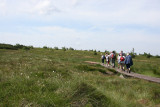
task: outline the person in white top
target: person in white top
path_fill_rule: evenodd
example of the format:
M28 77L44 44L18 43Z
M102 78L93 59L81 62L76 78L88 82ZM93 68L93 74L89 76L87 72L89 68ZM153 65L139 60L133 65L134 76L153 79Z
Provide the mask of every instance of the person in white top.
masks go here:
M110 57L107 52L105 56L106 58L106 65L109 66L110 61Z
M104 56L101 52L101 60L103 65L104 65L105 55Z

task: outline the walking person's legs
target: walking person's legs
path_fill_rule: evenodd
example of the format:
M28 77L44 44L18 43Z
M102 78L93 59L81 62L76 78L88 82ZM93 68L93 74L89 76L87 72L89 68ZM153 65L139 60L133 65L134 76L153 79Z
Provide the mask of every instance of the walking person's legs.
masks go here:
M112 59L112 67L115 68L115 59Z
M126 64L127 69L127 73L130 73L130 64Z
M129 69L129 74L131 71L129 67Z
M125 64L123 62L122 66L122 70L125 71L125 66L124 68Z
M102 59L102 63L104 66L104 59Z
M110 62L111 61L108 61L108 67Z
M120 69L123 70L123 66L121 62L120 65Z

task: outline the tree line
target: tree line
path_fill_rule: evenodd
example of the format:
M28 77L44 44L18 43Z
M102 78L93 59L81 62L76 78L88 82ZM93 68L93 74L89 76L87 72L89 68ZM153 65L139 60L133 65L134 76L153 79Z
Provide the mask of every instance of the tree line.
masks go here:
M14 45L8 44L6 44L0 43L0 49L7 49L16 50L21 49L28 50L33 49L33 46L27 46L19 44Z

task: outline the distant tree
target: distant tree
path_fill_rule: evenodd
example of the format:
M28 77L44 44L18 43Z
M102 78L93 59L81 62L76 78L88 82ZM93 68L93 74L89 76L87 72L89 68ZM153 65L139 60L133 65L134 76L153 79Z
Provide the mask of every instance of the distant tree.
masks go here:
M109 53L109 51L105 50L105 53Z
M160 58L160 56L158 55L154 56L157 58Z
M147 54L148 53L144 52L143 56L147 56Z
M97 55L97 51L95 49L94 51L94 55Z
M136 54L134 48L133 48L131 52L130 53L130 54L132 57L133 58L137 57L136 56Z
M74 50L74 48L70 47L69 50Z
M137 57L136 56L135 54L131 52L130 54L132 57L133 58Z
M1 44L0 42L0 49L10 49L14 50L21 49L30 50L28 49L33 49L33 46L27 46L18 44L14 45L6 44Z
M63 49L61 50L66 51L66 48L64 47L61 48Z
M59 50L59 48L58 47L54 47L55 50Z
M16 44L14 47L18 49L23 49L21 48L26 47L24 45Z
M33 49L35 47L31 46L27 46L31 49Z
M153 56L149 53L144 52L143 56L145 56L147 58L149 58Z
M1 44L0 42L0 49L10 49L15 50L18 49L14 46L10 44Z
M44 50L45 49L49 48L47 46L43 46Z
M148 58L152 57L152 56L150 53L145 56Z
M26 46L25 45L22 49L27 51L31 49L30 48Z

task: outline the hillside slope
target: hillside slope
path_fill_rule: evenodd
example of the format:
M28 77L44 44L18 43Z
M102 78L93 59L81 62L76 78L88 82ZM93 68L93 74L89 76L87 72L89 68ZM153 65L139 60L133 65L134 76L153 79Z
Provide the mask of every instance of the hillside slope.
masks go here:
M23 50L9 50L1 49L0 52L0 106L30 106L44 107L51 106L57 106L59 107L68 106L105 107L107 106L112 107L118 107L139 106L137 107L146 106L160 106L160 84L153 83L143 80L136 79L127 77L122 78L112 70L104 68L99 65L89 65L83 62L86 61L100 61L100 52L97 56L91 51L83 51L69 50L65 51L61 50L45 49L32 49L27 51ZM160 59L153 58L148 60L142 57L137 57L134 61L133 71L136 72L157 77L159 77L159 73L158 71L160 68L157 64ZM114 73L112 74L104 73L108 71Z

